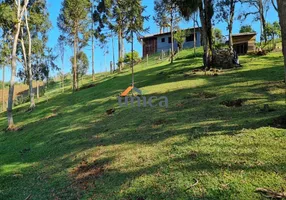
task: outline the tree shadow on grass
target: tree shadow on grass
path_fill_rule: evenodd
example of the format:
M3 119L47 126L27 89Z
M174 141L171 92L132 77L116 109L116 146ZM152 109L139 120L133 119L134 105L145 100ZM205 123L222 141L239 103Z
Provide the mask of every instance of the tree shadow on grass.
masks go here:
M39 104L36 111L28 115L19 114L15 116L16 120L25 122L23 131L9 134L1 143L1 174L6 174L0 177L5 182L3 198L24 198L31 193L38 199L44 199L56 197L67 199L73 199L82 188L69 187L74 180L73 176L69 177L71 168L78 166L83 160L94 156L107 168L103 173L85 181L94 186L79 196L93 196L87 191L94 191L96 197L100 199L121 197L133 199L158 197L158 199L166 197L183 197L194 198L202 196L206 198L214 199L221 194L226 196L240 189L236 187L225 192L217 189L217 185L207 186L200 186L208 192L198 191L182 195L182 191L186 188L169 179L167 171L163 177L167 178L168 187L164 187L165 179L148 183L143 187L139 187L141 178L151 175L156 177L155 173L162 172L164 167L168 169L176 163L182 163L182 169L175 170L178 175L181 170L189 171L187 183L193 182L192 178L196 178L198 172L207 171L212 176L218 176L216 170L227 169L251 171L245 164L235 163L230 167L226 164L212 161L213 155L201 153L200 160L193 162L187 159L186 155L177 155L167 161L161 161L146 168L142 162L139 170L128 171L128 165L124 163L127 169L117 168L111 168L112 164L122 157L117 153L124 154L133 149L135 145L145 145L149 147L162 144L173 138L186 138L187 142L180 142L181 147L206 138L229 137L235 137L238 132L245 128L256 128L267 126L268 120L281 112L266 113L258 113L256 106L246 105L240 108L228 108L218 104L225 98L234 98L238 93L234 90L225 95L218 90L222 87L229 87L234 84L249 80L249 77L255 76L250 80L263 80L266 76L269 81L275 81L280 78L268 76L269 68L250 71L238 71L225 74L218 77L198 76L190 78L203 78L207 80L207 85L151 95L164 95L169 97L170 105L169 109L159 108L119 108L116 99L123 86L127 87L130 74L121 74L117 76L116 81L109 79L104 81L96 87L88 89L72 94L63 94L50 101ZM181 80L177 77L167 79L159 79L157 74L163 70L169 75L173 75L168 66L164 65L154 68L135 73L141 87L168 82L175 82ZM216 97L212 99L193 98L185 99L185 95L205 91L215 91ZM254 170L266 171L270 169L278 168L280 172L284 172L281 167L284 161L274 164L255 167ZM23 178L15 177L15 168L9 172L3 173L8 166L18 165L19 161L27 166L17 169ZM112 116L106 116L105 109L115 107L117 112ZM181 69L182 61L176 67L174 74L182 74L186 69ZM8 185L13 183L20 192L15 195ZM97 165L87 168L83 172L89 174L89 170L97 169ZM92 154L103 149L108 149L103 153L97 156ZM246 160L255 154L242 155ZM28 148L31 150L22 155L23 150ZM270 98L271 94L264 92L265 97ZM218 149L222 149L229 145L217 146ZM166 156L166 149L162 149L162 155ZM280 71L278 66L270 70ZM247 87L240 92L248 91ZM55 117L47 118L54 113ZM240 78L233 79L234 75ZM236 149L236 145L230 149ZM112 87L112 91L107 89Z

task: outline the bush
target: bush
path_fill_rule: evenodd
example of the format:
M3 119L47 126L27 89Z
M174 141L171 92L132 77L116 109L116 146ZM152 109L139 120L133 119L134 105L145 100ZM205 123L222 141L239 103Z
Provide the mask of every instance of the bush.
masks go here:
M124 62L125 63L131 66L132 56L132 52L130 52L126 54L125 53ZM138 52L136 51L134 51L133 56L134 63L137 64L142 61L141 60L141 59Z

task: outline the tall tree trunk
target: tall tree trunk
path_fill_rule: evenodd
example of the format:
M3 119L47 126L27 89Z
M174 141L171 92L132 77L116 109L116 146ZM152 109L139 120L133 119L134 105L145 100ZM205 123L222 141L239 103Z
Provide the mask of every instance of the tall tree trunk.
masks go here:
M74 37L74 54L73 69L73 91L76 91L78 89L77 78L77 47L78 37L78 33L76 29Z
M131 45L131 56L132 70L132 86L133 88L135 84L134 81L134 45L133 30L131 33L131 40L132 38Z
M202 3L200 3L199 8L199 12L201 24L202 25L201 32L201 37L203 45L204 54L203 59L204 67L208 67L209 65L209 48L207 35L206 24L205 15L205 11L203 7Z
M173 19L174 21L173 12L173 6L172 4L171 13L170 25L171 39L171 63L175 62L174 61L174 40L173 25Z
M94 44L94 23L92 20L92 80L95 81L95 77L94 62L94 47L95 49ZM92 15L94 12L94 0L92 2Z
M92 36L92 80L95 81L95 76L94 63L95 63L94 60L94 36Z
M114 42L114 38L112 34L112 50L113 64L113 71L114 73L116 69L115 68L115 64L116 66L115 61L115 55Z
M2 111L5 111L6 110L5 105L5 95L4 97L5 91L4 93L5 85L5 66L3 66L2 69Z
M205 0L205 18L206 24L207 36L209 44L209 48L211 53L213 52L213 47L212 30L212 21L211 23L212 17L212 11L211 11L213 8L213 4L212 0ZM210 63L209 64L210 66Z
M123 35L123 31L121 31L121 52L122 50L121 55L123 60L124 59L125 53L125 48ZM122 64L122 69L123 69L125 65L123 61Z
M18 41L21 25L21 20L20 22L22 15L20 14L21 10L20 5L18 5L18 13L17 15L19 20L18 21L16 25L15 23L15 31L13 39L12 59L11 62L11 75L9 91L8 98L7 118L8 122L8 129L12 130L14 128L13 113L12 114L13 108L13 103L14 89L16 73L17 61L16 63L17 57L17 49Z
M263 39L266 46L267 40L266 26L266 22L264 14L264 6L262 0L259 0L258 3L259 13L260 17L261 29L262 29L261 31L261 35L263 35Z
M30 31L27 16L27 11L26 9L25 16L25 22L28 35L28 43L29 41L28 50L28 56L27 63L28 71L29 87L30 105L30 109L34 109L35 105L34 97L33 84L32 64L31 58L32 50L32 44Z
M25 74L29 75L28 74L27 59L26 50L24 42L24 37L23 39L24 35L24 32L22 27L21 30L21 38L20 42L21 40L21 45L23 53L24 63L24 70Z
M196 54L196 13L195 11L193 20L194 34L194 57Z
M41 98L40 97L40 95L39 92L40 94L39 89L39 82L40 81L36 80L36 85L37 95L37 99Z
M122 41L121 43L122 39L121 40L122 35L121 32L122 32L120 28L118 30L118 60L119 60L118 62L119 72L123 71L122 70L122 58L123 60L122 53Z
M231 52L233 52L233 41L232 34L233 26L234 14L235 8L235 4L234 0L231 0L230 3L230 15L228 28L229 34L229 47Z
M286 85L286 19L286 1L284 0L277 0L278 7L278 11L280 20L281 31L282 41L283 52L284 58L284 80Z
M64 89L65 85L65 80L64 67L64 61L63 56L61 60L62 62L62 73L61 71L62 77L62 86L63 94L65 91L65 87Z
M62 73L62 84L63 94L65 91L65 76L63 71Z
M17 62L17 49L18 41L21 25L22 18L29 2L29 0L25 0L24 3L23 7L21 7L20 0L17 3L15 0L15 5L17 8L17 21L14 25L14 29L13 46L12 52L11 67L11 75L9 91L8 98L8 106L7 113L8 129L11 130L12 130L14 126L13 115L12 110L13 112L13 103L14 89L16 73Z
M50 71L48 69L47 74L47 82L46 86L47 90L49 86L49 76L50 72L49 74Z

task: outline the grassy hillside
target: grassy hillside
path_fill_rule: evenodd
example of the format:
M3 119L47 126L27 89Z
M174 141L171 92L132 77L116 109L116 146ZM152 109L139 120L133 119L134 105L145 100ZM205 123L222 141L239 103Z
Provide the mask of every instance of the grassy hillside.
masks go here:
M244 56L240 58L244 68L220 71L216 77L210 71L207 75L194 69L201 66L201 58L192 56L192 50L184 50L178 55L174 64L159 61L157 56L150 58L149 65L144 61L136 67L135 86L141 89L146 96L167 96L169 100L169 108L118 107L117 96L132 83L130 70L115 75L101 74L97 76L96 86L73 93L68 89L63 93L59 90L50 92L39 102L35 111L30 113L25 112L27 104L15 109L15 121L21 129L16 132L0 132L0 199L24 199L31 195L31 199L169 199L261 199L261 195L254 192L257 187L269 188L275 191L282 191L286 184L286 161L285 100L283 78L283 59L281 53L272 53L264 57ZM0 121L1 130L6 127L6 115L2 113ZM107 115L105 110L115 108L114 115ZM88 85L91 81L90 77L83 81ZM265 104L269 105L270 109L263 109Z

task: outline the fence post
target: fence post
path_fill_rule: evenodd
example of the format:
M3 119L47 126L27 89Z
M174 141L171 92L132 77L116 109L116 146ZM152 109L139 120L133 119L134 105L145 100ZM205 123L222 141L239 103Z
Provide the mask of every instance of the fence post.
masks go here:
M112 61L110 61L110 62L110 72L112 75L113 65Z
M147 61L147 68L149 64L149 58L148 53L146 57Z

